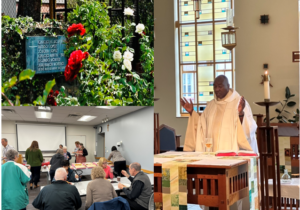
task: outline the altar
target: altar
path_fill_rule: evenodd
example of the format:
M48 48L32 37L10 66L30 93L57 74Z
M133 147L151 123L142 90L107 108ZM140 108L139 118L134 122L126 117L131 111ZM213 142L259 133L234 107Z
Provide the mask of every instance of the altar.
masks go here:
M191 152L168 152L154 155L154 202L158 202L162 203L164 209L187 209L187 203L194 204L203 205L207 207L217 207L221 210L226 208L226 210L240 199L248 197L250 202L250 210L259 210L258 185L258 169L257 167L258 157L244 156L226 156L228 157L215 156L215 153Z

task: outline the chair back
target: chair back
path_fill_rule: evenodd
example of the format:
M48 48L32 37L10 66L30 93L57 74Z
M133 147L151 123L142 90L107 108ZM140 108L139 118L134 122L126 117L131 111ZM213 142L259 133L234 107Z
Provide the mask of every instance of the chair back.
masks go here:
M154 196L154 193L152 193L152 195L150 197L148 206L148 210L155 210Z
M125 198L119 196L111 200L103 202L96 202L92 204L92 206L87 210L105 210L109 209L118 210L130 210L130 208L129 204Z
M173 150L175 151L177 149L176 144L176 139L175 130L172 128L166 125L162 124L159 128L160 147L160 151L168 151Z
M16 162L20 164L23 164L23 159L22 154L19 154L19 157L17 161Z

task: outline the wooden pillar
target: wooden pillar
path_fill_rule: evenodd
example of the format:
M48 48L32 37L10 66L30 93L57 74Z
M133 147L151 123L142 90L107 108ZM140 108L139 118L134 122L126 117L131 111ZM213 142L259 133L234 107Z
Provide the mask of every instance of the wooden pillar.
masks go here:
M50 19L56 19L55 15L55 11L54 11L56 8L56 0L51 0L49 1L50 9Z

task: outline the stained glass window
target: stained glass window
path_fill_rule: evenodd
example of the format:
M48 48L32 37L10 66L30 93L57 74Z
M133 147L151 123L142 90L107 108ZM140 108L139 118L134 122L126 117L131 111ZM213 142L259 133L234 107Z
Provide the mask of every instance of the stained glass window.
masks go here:
M184 97L188 100L192 100L194 106L194 110L198 112L203 112L206 106L207 102L214 98L213 82L216 77L220 75L224 75L228 77L231 87L233 88L234 81L233 66L233 56L231 51L222 47L221 36L222 28L226 27L226 12L228 8L232 8L232 0L201 0L201 10L199 12L200 19L196 19L196 15L193 9L193 0L178 0L179 5L178 16L178 27L179 55L178 59L180 68L180 97ZM181 107L180 112L182 116L188 112Z

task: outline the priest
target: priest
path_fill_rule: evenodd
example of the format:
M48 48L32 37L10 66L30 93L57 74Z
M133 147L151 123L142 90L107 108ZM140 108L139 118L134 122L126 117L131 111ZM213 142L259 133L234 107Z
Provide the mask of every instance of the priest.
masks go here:
M253 152L258 153L256 134L255 134L257 127L256 123L253 117L251 109L247 101L234 90L230 88L227 76L221 75L214 80L214 88L215 98L209 102L201 116L193 110L193 105L192 101L188 102L185 98L181 99L181 106L190 114L185 138L184 151L197 151L201 152L205 150L205 138L211 138L213 143L212 147L214 152L218 151L231 150L237 151L242 150L255 151Z

